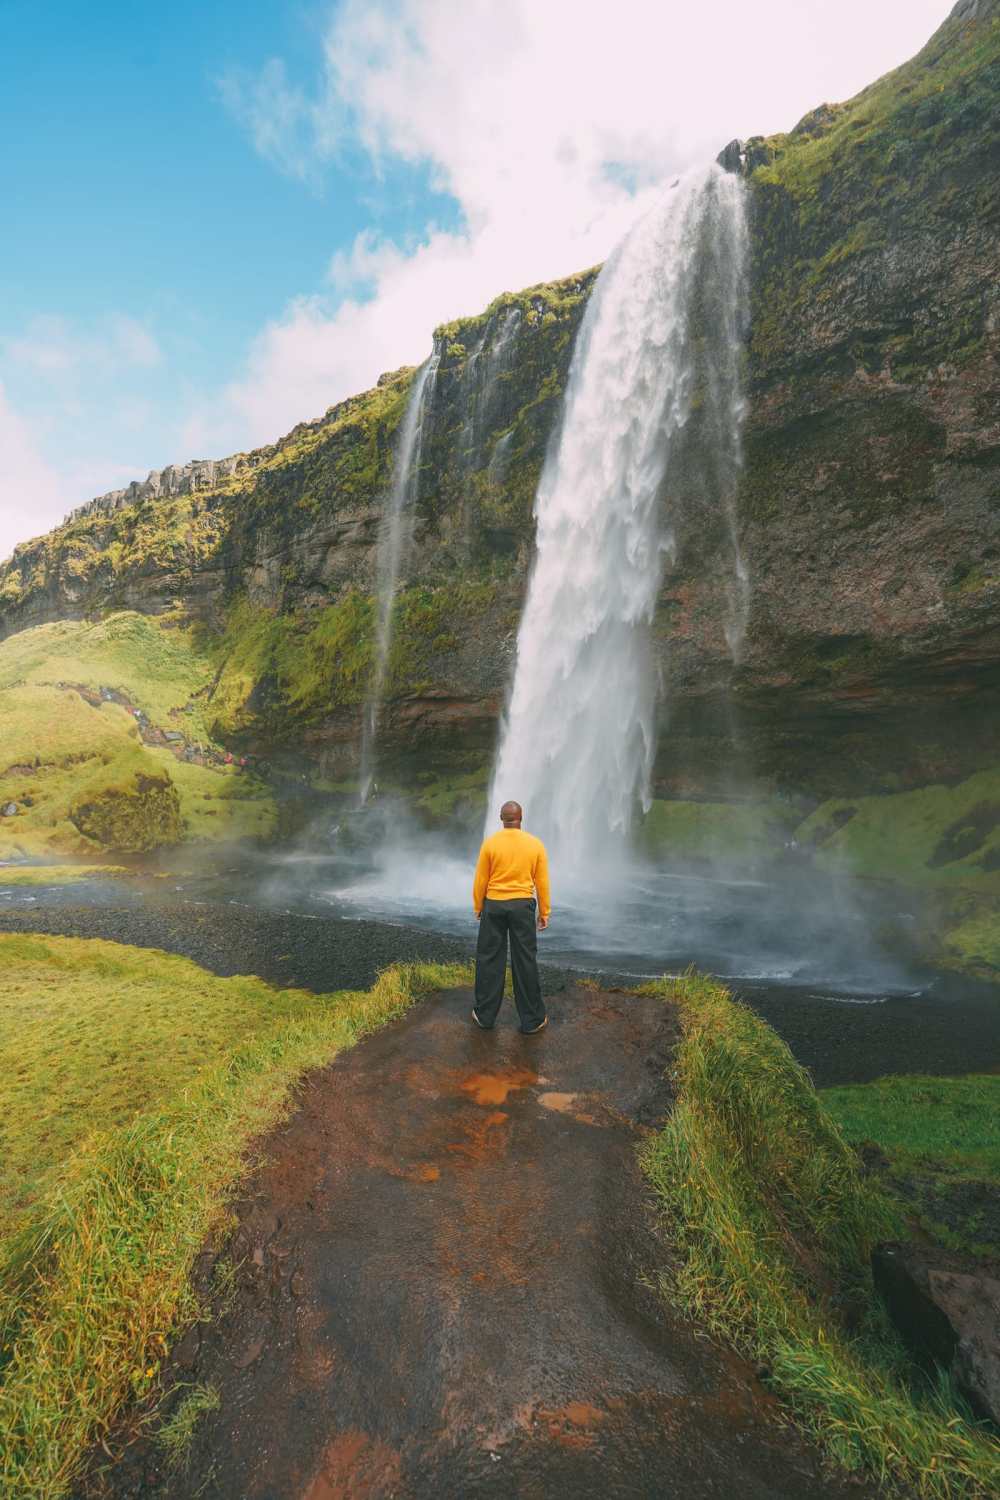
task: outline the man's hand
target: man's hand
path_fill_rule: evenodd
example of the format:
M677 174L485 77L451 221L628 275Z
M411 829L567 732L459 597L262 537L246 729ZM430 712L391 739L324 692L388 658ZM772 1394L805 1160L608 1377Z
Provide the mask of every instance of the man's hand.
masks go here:
M545 930L549 924L549 917L540 914L537 923L538 930Z
M477 912L474 912L474 918L478 923L481 919L481 915L482 915L481 911Z

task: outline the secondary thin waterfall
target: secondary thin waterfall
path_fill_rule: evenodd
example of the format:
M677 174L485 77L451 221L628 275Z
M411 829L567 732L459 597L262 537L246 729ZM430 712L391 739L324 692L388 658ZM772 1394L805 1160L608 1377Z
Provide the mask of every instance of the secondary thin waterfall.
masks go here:
M405 543L412 529L412 508L417 496L425 397L433 388L439 362L438 355L432 355L421 367L414 379L396 449L392 484L380 527L376 562L377 604L373 669L363 715L360 757L359 798L363 806L371 793L374 775L375 748L391 638L393 610Z
M599 276L577 338L567 385L561 429L547 456L536 495L537 556L518 635L515 678L491 792L490 829L500 801L512 797L524 805L526 826L550 841L566 873L608 853L627 834L637 806L647 807L655 745L656 679L650 634L665 558L673 548L672 507L684 480L670 470L695 407L711 474L703 487L714 491L729 561L727 638L736 652L746 619L747 579L736 531L735 496L743 405L740 376L745 291L746 231L742 182L714 166L680 178L616 249Z

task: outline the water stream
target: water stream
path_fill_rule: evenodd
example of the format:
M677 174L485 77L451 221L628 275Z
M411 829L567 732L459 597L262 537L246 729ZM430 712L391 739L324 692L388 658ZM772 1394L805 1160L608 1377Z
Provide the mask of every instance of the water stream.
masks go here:
M392 631L393 610L403 555L412 530L414 504L417 498L423 419L427 398L432 394L439 362L438 355L432 355L417 372L411 390L396 452L392 484L380 527L376 564L377 604L373 670L363 716L360 754L359 799L362 806L367 802L374 780L376 741Z
M695 406L709 440L698 447L710 472L701 487L718 495L732 554L727 635L736 652L745 622L748 580L734 525L743 402L739 376L745 300L746 229L742 182L714 167L680 177L616 249L599 276L577 338L567 386L562 425L546 459L536 498L536 561L519 630L516 672L490 797L490 828L499 802L511 796L525 805L526 825L546 839L562 870L578 872L600 861L604 880L611 851L622 849L637 807L647 807L656 735L656 682L650 636L665 557L673 547L670 463Z

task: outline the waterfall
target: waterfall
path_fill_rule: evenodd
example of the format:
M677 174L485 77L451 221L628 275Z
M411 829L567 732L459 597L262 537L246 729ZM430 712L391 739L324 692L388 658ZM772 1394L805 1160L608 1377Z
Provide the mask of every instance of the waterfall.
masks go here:
M359 796L362 806L367 802L373 783L377 732L392 634L392 616L404 548L412 531L414 504L417 498L425 397L433 391L440 356L434 354L421 366L414 379L396 449L392 485L380 524L376 562L377 602L373 669L363 715L360 757Z
M740 374L745 295L746 232L742 181L714 166L680 178L619 245L600 273L577 338L566 389L562 423L546 458L536 497L536 559L518 634L516 672L491 792L488 826L493 827L499 802L512 797L524 805L526 827L548 839L568 876L588 861L604 858L629 829L637 805L647 807L656 735L656 682L650 637L665 557L673 550L678 459L686 424L697 409L702 489L713 494L728 564L726 636L735 655L743 638L749 585L735 524L743 403Z

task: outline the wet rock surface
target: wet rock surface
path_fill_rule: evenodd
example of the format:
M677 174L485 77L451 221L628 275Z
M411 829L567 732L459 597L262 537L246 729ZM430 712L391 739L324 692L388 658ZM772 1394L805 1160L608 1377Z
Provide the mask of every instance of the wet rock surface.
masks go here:
M950 1371L960 1389L980 1415L1000 1425L1000 1265L982 1263L935 1248L912 1244L890 1244L877 1247L872 1259L875 1282L893 1320L911 1351L929 1367L936 1364Z
M671 1106L664 1075L676 1037L676 1013L661 1000L581 987L566 990L550 1003L552 1025L533 1041L517 1034L510 1006L488 1035L469 1024L470 992L438 994L305 1081L299 1112L266 1141L266 1156L235 1205L238 1227L220 1257L204 1256L197 1274L207 1289L225 1262L236 1265L235 1291L215 1301L215 1320L181 1340L164 1380L209 1383L221 1393L220 1409L203 1417L184 1471L167 1472L155 1444L117 1432L118 1462L92 1468L80 1500L201 1496L250 1500L457 1496L592 1497L834 1497L872 1493L824 1473L811 1449L775 1420L776 1409L747 1366L675 1320L641 1278L665 1262L634 1148Z

